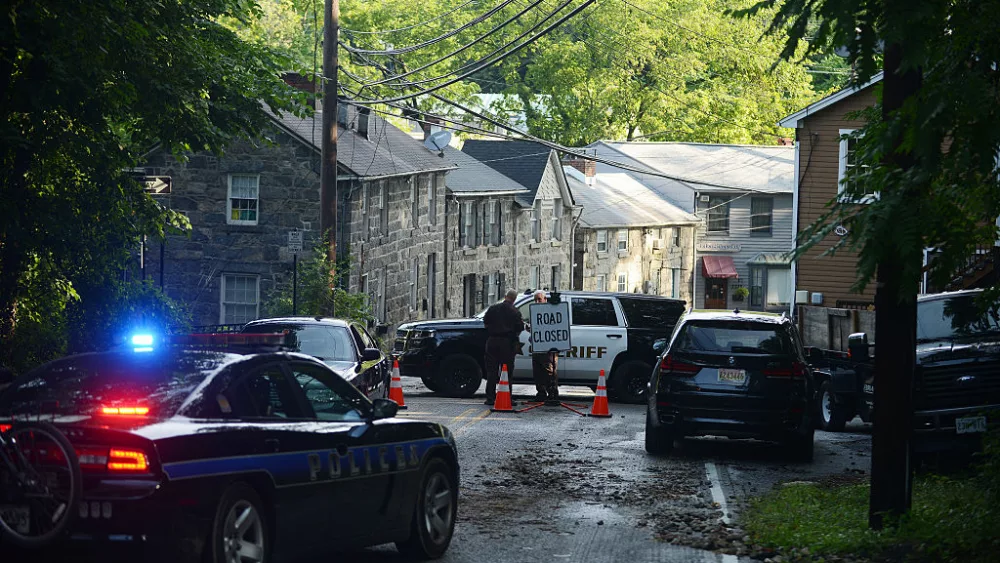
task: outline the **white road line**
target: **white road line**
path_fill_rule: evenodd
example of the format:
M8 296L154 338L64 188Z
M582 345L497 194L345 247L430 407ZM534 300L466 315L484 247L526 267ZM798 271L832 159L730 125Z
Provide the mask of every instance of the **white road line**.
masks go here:
M728 515L728 509L724 494L720 483L718 471L714 463L710 462L706 462L706 471L711 484L711 492L713 501L719 505L722 511L721 521L726 525L730 525L730 519Z
M739 560L737 556L729 554L717 554L713 552L706 552L704 558L706 563L719 563L721 559L721 563L738 563Z

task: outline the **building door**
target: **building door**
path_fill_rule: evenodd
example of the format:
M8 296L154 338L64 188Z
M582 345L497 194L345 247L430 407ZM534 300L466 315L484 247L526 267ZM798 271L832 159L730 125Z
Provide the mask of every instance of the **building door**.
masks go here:
M728 279L722 278L706 278L705 309L728 309Z

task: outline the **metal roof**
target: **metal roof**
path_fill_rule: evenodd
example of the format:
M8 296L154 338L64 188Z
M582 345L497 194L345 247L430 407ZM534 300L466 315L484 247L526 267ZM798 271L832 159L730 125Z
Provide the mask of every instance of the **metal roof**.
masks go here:
M786 266L791 264L791 257L786 253L759 253L746 262L750 265L773 265L777 266L784 265Z
M794 147L773 145L737 145L671 142L658 143L650 142L625 142L599 141L604 145L660 173L672 176L679 181L692 184L689 188L704 191L736 190L769 193L792 193L794 188Z
M570 166L564 166L566 176L577 203L583 207L580 222L581 226L590 228L659 226L664 225L685 225L698 224L701 220L696 216L686 212L663 198L653 190L625 173L598 173L590 184L582 172Z
M363 118L357 107L348 105L346 109L349 129L338 123L337 161L339 165L354 175L366 179L372 179L451 170L455 168L454 164L426 148L422 143L373 113L368 115L368 132L366 136L357 131L358 120ZM316 111L314 115L302 118L296 116L271 114L276 123L286 131L314 150L320 151L322 139L322 111Z

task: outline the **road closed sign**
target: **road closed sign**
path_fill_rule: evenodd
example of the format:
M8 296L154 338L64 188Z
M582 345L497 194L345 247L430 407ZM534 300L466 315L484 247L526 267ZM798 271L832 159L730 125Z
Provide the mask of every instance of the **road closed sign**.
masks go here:
M552 304L548 303L530 304L529 310L531 333L531 348L533 353L538 353L552 351L566 351L571 349L569 307L567 303Z

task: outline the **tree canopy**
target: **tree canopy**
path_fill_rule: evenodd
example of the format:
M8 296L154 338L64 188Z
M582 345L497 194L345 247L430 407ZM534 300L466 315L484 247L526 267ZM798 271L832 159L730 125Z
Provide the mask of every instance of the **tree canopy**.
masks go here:
M219 151L235 137L257 137L268 118L264 108L295 110L301 100L279 77L290 65L289 58L262 42L243 40L219 21L227 18L248 22L261 14L254 4L238 0L137 0L133 1L49 0L17 0L7 3L0 24L0 75L4 81L2 92L0 204L0 317L1 363L9 361L17 325L30 322L56 324L67 303L81 297L81 284L97 295L134 294L131 290L119 292L115 285L127 283L126 266L143 235L162 236L167 228L184 228L187 220L159 207L129 175L145 153L156 145L178 153L189 150Z

